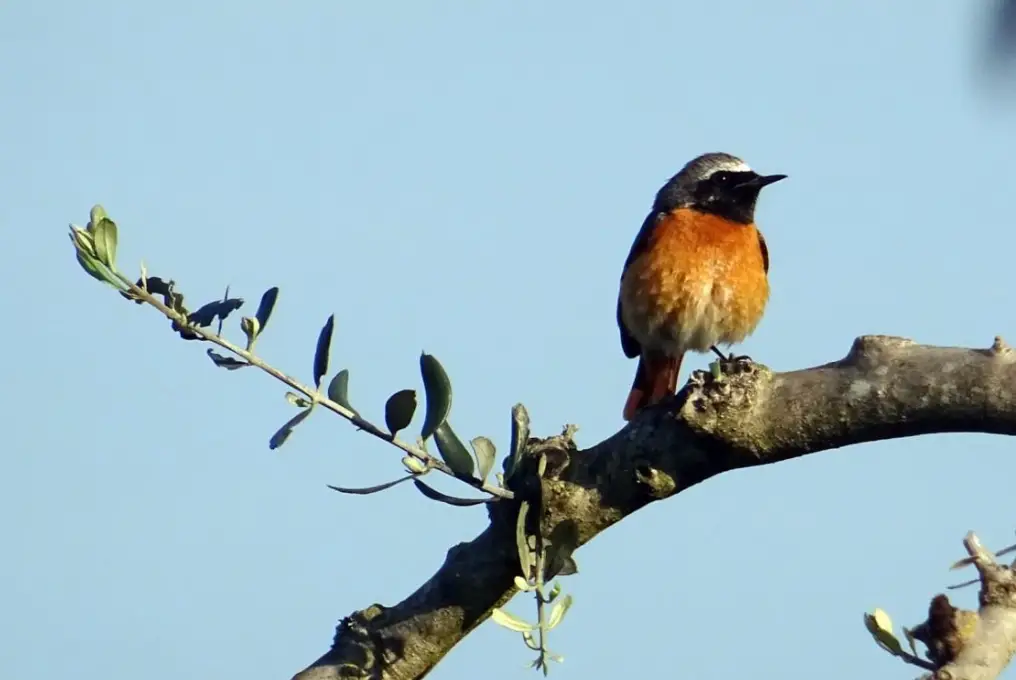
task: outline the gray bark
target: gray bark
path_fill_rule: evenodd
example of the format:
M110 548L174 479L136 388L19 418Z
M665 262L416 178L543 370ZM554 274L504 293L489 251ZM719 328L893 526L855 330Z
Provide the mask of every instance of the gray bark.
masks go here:
M858 338L844 359L804 370L776 373L761 364L740 361L719 377L696 371L676 397L645 411L607 440L580 452L569 433L545 439L530 439L519 478L520 498L536 489L544 505L544 536L565 525L577 533L580 546L626 516L652 502L665 499L725 471L748 466L768 464L862 442L942 432L1016 433L1016 354L998 338L989 350L924 346L902 338L867 336ZM373 604L342 619L331 649L293 680L331 680L342 677L366 677L402 680L422 678L465 636L516 593L512 580L519 571L515 535L518 500L489 504L490 524L477 538L451 548L442 567L415 592L391 608ZM987 663L1012 646L1016 630L1008 603L1001 611L982 609L984 643L997 651L971 646L968 666L999 671L1009 661ZM536 461L542 452L549 460L542 481L536 472ZM987 678L995 675L965 673L957 668L952 678Z

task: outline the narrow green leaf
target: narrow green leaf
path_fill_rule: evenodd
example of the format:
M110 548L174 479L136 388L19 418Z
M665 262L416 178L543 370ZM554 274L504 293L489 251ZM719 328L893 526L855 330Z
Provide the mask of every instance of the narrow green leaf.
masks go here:
M117 228L114 222L108 218L104 218L95 225L92 233L97 257L100 262L108 267L113 268L115 263L117 244Z
M434 439L442 458L457 476L465 478L472 478L474 469L474 460L462 442L455 433L448 422L444 421L434 430Z
M245 317L241 317L240 327L246 338L246 351L251 352L253 349L258 335L260 331L259 323L256 317Z
M565 519L558 523L551 532L547 540L547 550L544 565L545 570L544 581L549 581L557 575L569 575L562 572L570 567L574 568L574 562L571 557L579 542L578 527L573 520Z
M427 464L414 456L410 455L407 455L402 458L402 462L409 472L416 474L423 474L428 471Z
M550 614L547 626L547 630L551 630L561 623L572 604L573 598L571 594L568 594L555 604Z
M562 559L561 566L556 572L556 576L567 576L577 574L579 570L575 561L574 557L570 555Z
M532 589L532 588L526 579L519 575L514 577L514 583L516 588L523 592L527 592Z
M348 398L348 389L349 373L348 369L343 369L336 374L329 383L327 394L329 399L358 415L358 412L351 405Z
M81 251L86 255L95 258L96 254L94 242L91 232L85 230L73 224L70 226L71 230L70 237L77 251Z
M306 408L310 406L312 402L303 396L293 392L286 392L285 397L289 403L300 408Z
M517 403L512 409L511 441L509 455L505 457L502 467L506 477L510 478L515 468L521 460L524 451L528 441L530 432L530 419L527 411L523 404Z
M885 611L877 607L872 614L864 613L864 623L869 632L878 645L894 656L900 656L903 652L902 647L898 640L892 631L892 623L891 619Z
M91 276L97 280L104 283L109 283L107 277L103 274L99 268L98 262L80 250L76 251L76 258L82 268Z
M141 263L141 275L140 279L142 282L142 288L147 289L147 270L143 261ZM224 317L220 316L218 320L218 324L216 334L221 336L224 321ZM227 284L222 300L223 304L229 300L230 286Z
M425 390L426 402L426 414L421 436L426 439L434 434L437 429L447 418L450 412L452 403L452 389L449 377L440 363L434 356L421 352L420 361L420 368Z
M450 505L462 507L477 505L490 502L492 499L469 499L449 496L438 491L429 486L418 479L414 479L413 482L421 493L432 500L439 501Z
M496 449L494 444L489 438L482 436L478 436L470 441L477 462L478 476L480 480L485 482L494 464L496 457Z
M532 574L532 568L534 561L532 553L529 547L528 539L526 529L526 519L530 506L529 501L522 501L519 508L516 526L516 532L517 548L522 574L527 580Z
M562 588L560 581L556 581L553 586L552 589L547 598L547 602L550 603L552 602L561 594Z
M234 358L220 354L209 348L206 352L215 365L230 370L234 370L249 366L250 364L244 361L238 360Z
M541 650L533 635L531 631L523 631L522 634L524 642L531 650L536 651Z
M89 231L93 230L95 226L99 224L103 219L107 219L108 215L101 204L95 204L90 211L90 220L88 226Z
M269 444L269 449L274 450L282 446L292 433L293 430L309 416L313 409L312 407L302 411L285 423L271 438Z
M192 324L204 327L210 326L217 318L221 319L225 319L229 314L238 309L244 304L244 300L240 298L227 298L215 300L204 305L188 315L188 322Z
M259 333L263 332L272 313L278 296L279 291L279 287L272 287L265 292L262 296L257 310L255 315L259 323Z
M913 656L918 656L918 652L916 644L916 639L913 634L912 630L902 626L902 631L907 641Z
M328 319L320 332L316 348L314 360L314 378L315 386L319 388L322 377L327 373L329 357L330 347L334 326L334 313Z
M494 608L491 613L491 617L494 622L510 630L521 633L529 632L535 629L536 626L500 608Z
M346 494L367 495L388 489L415 477L415 474L410 474L394 480L374 486L361 488L341 487L330 485L326 485L331 489Z
M415 390L407 389L395 393L388 399L385 405L385 419L386 425L393 437L400 431L409 426L415 413L417 403Z

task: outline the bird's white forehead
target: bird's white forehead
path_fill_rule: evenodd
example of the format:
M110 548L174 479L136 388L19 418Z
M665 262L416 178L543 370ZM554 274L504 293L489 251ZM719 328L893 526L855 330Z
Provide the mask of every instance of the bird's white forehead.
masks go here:
M737 159L718 159L711 162L708 169L710 174L720 171L737 172L751 172L752 170L743 160Z

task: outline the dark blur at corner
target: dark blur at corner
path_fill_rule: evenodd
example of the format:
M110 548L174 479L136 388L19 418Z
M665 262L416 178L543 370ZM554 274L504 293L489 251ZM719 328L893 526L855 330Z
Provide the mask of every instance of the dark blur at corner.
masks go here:
M986 15L986 23L981 41L982 48L979 62L981 66L979 75L984 76L984 83L993 94L1004 95L1016 102L1016 0L988 0L989 6Z

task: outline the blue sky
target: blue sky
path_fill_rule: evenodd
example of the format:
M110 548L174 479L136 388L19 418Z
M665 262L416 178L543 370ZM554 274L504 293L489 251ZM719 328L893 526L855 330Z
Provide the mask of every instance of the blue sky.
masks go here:
M324 484L368 485L399 474L398 453L326 414L310 418L280 451L268 451L268 438L293 412L280 385L253 371L215 370L198 344L177 341L153 311L128 304L78 270L65 231L100 201L121 226L120 260L175 279L192 302L215 298L227 283L253 307L264 288L280 286L279 305L259 350L275 366L309 380L315 334L331 312L337 316L332 366L350 368L354 403L378 419L388 393L417 386L420 350L440 357L457 389L452 421L463 436L488 435L505 450L512 403L525 402L540 436L576 422L581 446L614 433L635 366L621 353L614 317L619 268L659 185L693 155L719 149L740 155L760 171L791 176L762 196L758 217L771 251L772 304L744 351L780 371L839 359L861 333L902 334L928 343L987 347L996 333L1016 341L1012 299L1012 159L1016 151L1016 108L985 91L976 75L984 9L948 0L685 3L492 2L88 3L12 1L0 6L0 124L0 220L10 236L3 268L8 433L0 468L0 531L3 537L0 674L125 678L144 665L147 678L287 677L326 650L337 618L372 603L396 603L433 573L449 547L483 529L485 512L433 504L407 486L365 499L334 494ZM1011 542L1012 442L995 436L950 435L872 444L720 477L620 523L576 554L581 572L563 583L577 601L551 645L567 657L555 677L614 677L625 672L728 679L749 669L791 678L914 675L869 642L860 614L881 605L903 625L921 621L930 597L965 576L946 573L970 528L996 548ZM533 678L519 637L487 623L453 651L436 672L441 677ZM529 615L529 601L519 598L510 608Z

